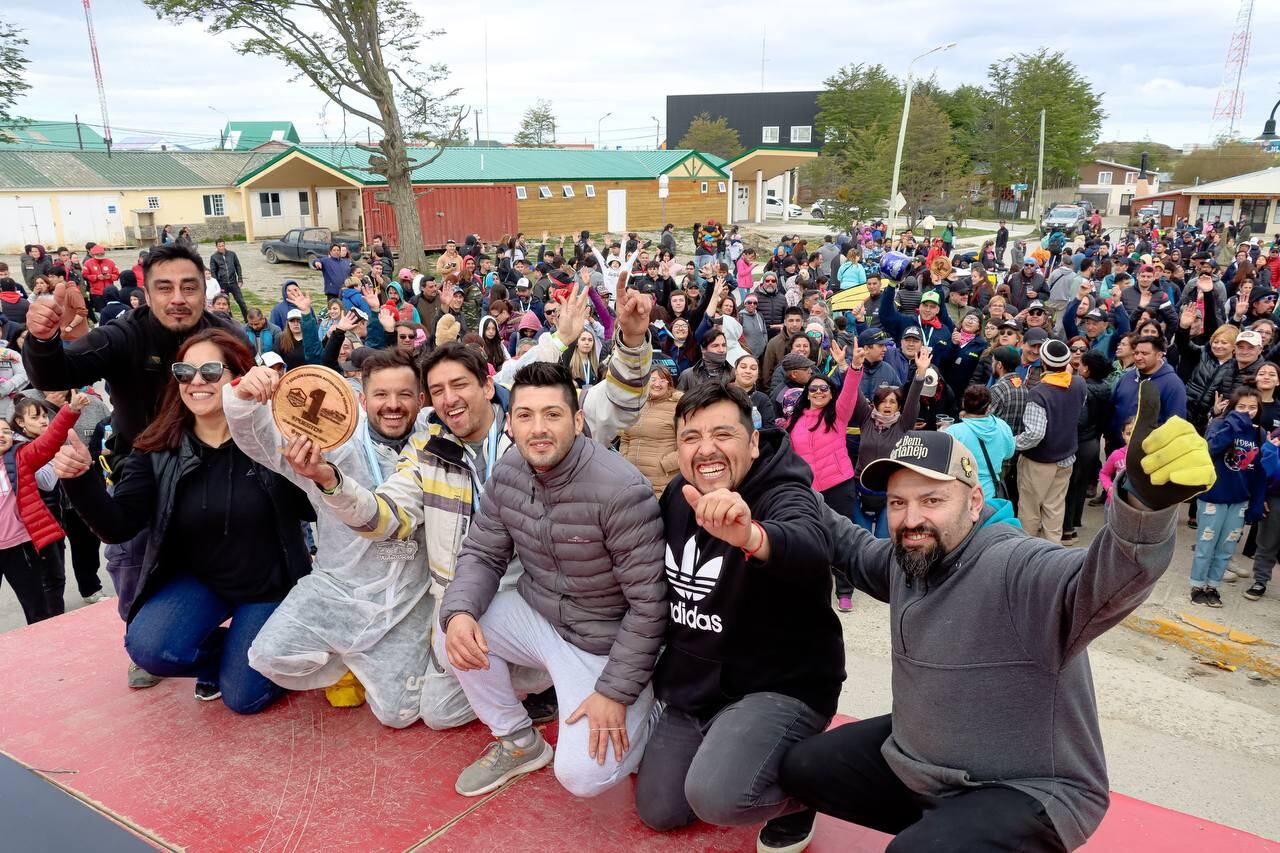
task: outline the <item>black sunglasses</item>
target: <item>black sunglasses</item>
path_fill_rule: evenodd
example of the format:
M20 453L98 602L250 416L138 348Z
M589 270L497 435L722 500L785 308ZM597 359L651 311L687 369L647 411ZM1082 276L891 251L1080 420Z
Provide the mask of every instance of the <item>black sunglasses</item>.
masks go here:
M831 389L829 385L821 384L810 385L808 389L810 394L821 393L829 393Z
M198 373L205 382L211 384L218 382L228 368L225 364L218 362L207 362L197 366L184 362L175 362L171 367L171 373L179 384L190 384Z

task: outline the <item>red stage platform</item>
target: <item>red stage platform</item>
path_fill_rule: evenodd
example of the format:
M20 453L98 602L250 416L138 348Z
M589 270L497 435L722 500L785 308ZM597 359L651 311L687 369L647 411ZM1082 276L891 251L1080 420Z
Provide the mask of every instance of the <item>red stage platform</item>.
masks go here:
M167 681L152 689L131 692L125 685L126 658L114 602L106 602L0 637L0 750L93 808L160 847L202 851L403 851L423 847L443 851L562 851L754 851L755 830L701 827L664 835L647 830L636 817L630 783L594 800L575 799L562 790L549 770L530 775L484 798L462 798L452 788L458 771L481 753L489 737L480 726L439 734L419 725L398 732L379 725L367 709L333 709L319 692L292 695L256 717L238 717L219 704L194 701L191 680ZM1280 852L1280 844L1115 794L1109 814L1086 851ZM887 837L822 817L813 853L882 851Z

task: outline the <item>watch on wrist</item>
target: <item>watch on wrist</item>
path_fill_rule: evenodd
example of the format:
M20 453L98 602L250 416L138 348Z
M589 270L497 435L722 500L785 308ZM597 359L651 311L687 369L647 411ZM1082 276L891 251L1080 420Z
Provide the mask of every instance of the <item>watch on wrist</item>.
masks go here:
M326 489L318 484L317 485L321 493L327 496L334 496L341 490L342 482L342 475L340 470L331 462L326 462L334 473L335 479L334 486L330 489Z

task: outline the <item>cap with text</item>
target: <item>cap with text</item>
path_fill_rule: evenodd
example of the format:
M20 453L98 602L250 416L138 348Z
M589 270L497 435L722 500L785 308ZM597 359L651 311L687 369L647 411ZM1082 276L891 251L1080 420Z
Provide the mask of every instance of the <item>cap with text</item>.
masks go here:
M871 491L886 492L889 478L899 470L906 469L936 481L958 481L970 487L978 485L976 461L972 453L946 432L922 431L908 431L899 439L888 457L874 460L865 467L861 476L861 484Z

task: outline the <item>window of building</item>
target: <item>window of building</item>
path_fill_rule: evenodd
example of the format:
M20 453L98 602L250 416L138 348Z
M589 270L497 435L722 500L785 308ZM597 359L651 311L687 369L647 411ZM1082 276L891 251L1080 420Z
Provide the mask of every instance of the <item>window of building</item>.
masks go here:
M764 126L762 129L762 143L769 144L777 144L779 141L779 126Z
M700 183L700 192L704 194L708 193L709 186L708 182L704 181Z
M573 198L575 194L572 185L562 185L562 192L564 198Z
M584 190L585 197L592 198L596 197L596 193L595 188L593 184L586 184Z
M147 208L153 210L161 208L159 196L151 195L146 197Z
M299 214L305 216L310 216L310 197L308 191L301 191L298 193L299 207Z
M722 181L717 182L718 193L727 193L727 187L726 182Z
M260 207L260 215L264 218L278 217L282 215L280 192L259 192L258 196Z
M527 200L527 190L525 186L515 186L515 196L517 200Z
M1101 171L1098 173L1097 184L1100 185L1111 185L1113 181L1113 171Z
M1138 177L1138 174L1135 172L1127 172L1125 175L1125 185L1136 185Z
M549 186L544 185L539 187L539 197L542 199L549 199L553 196L551 190Z
M790 131L790 141L793 143L800 143L809 144L812 140L812 126L791 126Z
M207 217L220 217L225 216L225 194L207 194L203 196L203 203L204 215Z

